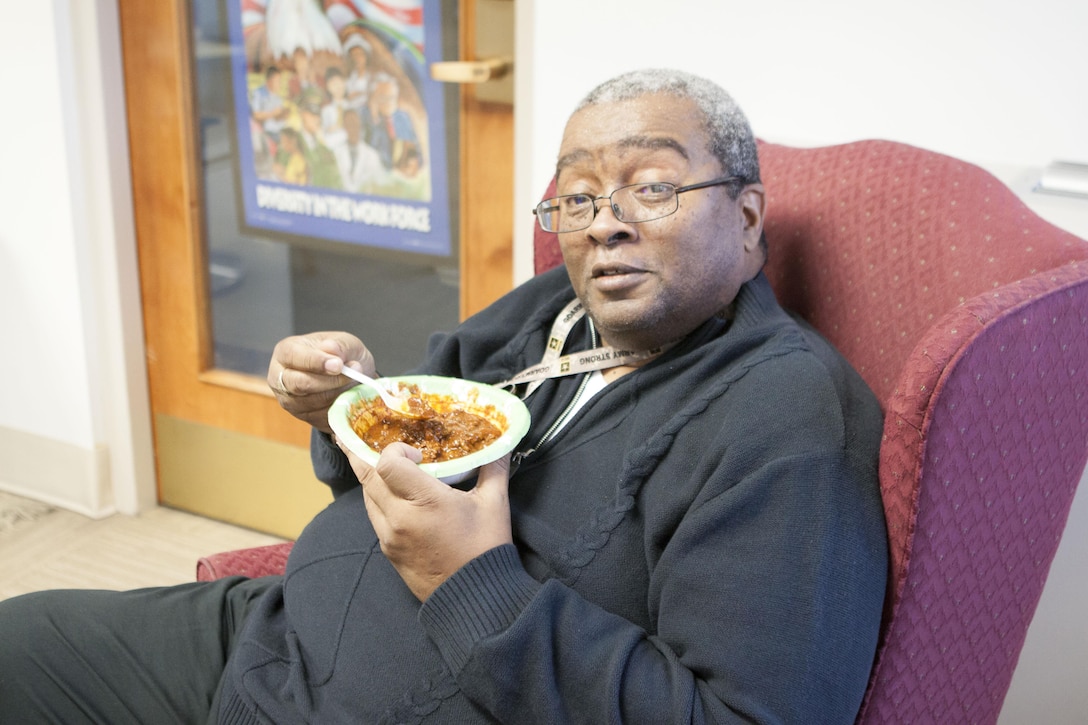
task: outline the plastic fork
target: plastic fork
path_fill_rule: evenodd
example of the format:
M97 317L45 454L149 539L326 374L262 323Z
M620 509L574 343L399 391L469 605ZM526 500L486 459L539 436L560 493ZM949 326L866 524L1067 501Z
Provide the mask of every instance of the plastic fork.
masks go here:
M430 418L436 414L422 398L411 396L404 392L394 393L376 380L345 365L341 370L342 374L358 382L368 386L377 392L387 407L396 412L407 417L416 418Z

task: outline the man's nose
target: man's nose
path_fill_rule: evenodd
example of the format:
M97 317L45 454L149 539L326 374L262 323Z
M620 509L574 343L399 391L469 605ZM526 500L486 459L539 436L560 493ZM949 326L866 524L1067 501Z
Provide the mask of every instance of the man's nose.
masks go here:
M632 235L630 225L621 219L621 210L619 206L611 201L610 197L599 197L593 200L594 208L594 217L587 231L587 235L596 242L610 245L626 239ZM606 202L603 206L599 206L597 202ZM607 212L602 213L605 208Z
M610 210L617 221L620 221L621 210L618 204L612 202L611 197L607 196L608 197L598 197L593 200L594 212L594 222L600 210L599 202L608 202L605 206Z

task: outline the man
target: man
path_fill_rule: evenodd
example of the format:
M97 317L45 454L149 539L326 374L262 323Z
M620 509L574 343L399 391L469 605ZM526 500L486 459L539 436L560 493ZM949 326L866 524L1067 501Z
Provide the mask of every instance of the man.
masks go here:
M391 170L399 165L407 147L418 147L418 136L411 118L407 111L400 107L399 87L395 78L385 72L377 75L368 101L370 112L367 118L367 141L380 155L384 167Z
M151 592L125 604L125 609L195 634L149 645L144 635L107 649L125 656L205 638L192 609L218 610L223 633L203 658L182 647L169 671L174 691L219 685L214 711L222 722L633 723L726 722L852 722L862 698L876 642L885 584L886 540L874 471L882 419L871 392L824 341L780 310L762 272L764 196L752 132L731 99L715 85L678 71L645 71L619 77L595 90L572 115L563 137L557 168L557 195L535 209L542 227L558 232L566 266L538 276L452 332L434 339L421 371L515 385L534 419L514 458L484 467L472 488L450 488L418 470L415 450L399 444L387 448L374 469L340 450L329 434L326 409L345 385L344 364L374 374L378 365L360 340L345 333L321 333L281 340L270 364L268 379L284 409L313 425L314 469L338 496L299 537L283 579L235 580ZM33 625L13 642L0 682L30 677L43 701L74 658L56 642L57 596L15 606ZM563 375L564 362L601 359L606 347L622 360ZM118 616L116 596L79 603L104 617ZM48 676L26 673L22 651L30 652ZM519 373L542 364L557 374L541 379ZM0 631L6 634L16 614L0 609Z
M328 95L328 102L322 106L321 115L321 137L326 146L335 152L339 148L345 145L347 141L343 117L348 107L346 103L346 88L344 75L340 68L331 65L326 72L325 88Z
M290 110L285 103L281 92L282 76L280 69L275 66L269 66L265 74L265 84L256 88L251 94L250 103L252 117L261 127L271 142L278 143L281 131L285 128Z
M356 111L349 109L343 113L343 124L346 135L346 143L334 149L341 177L346 190L357 193L370 193L382 187L388 177L388 173L384 168L377 152L363 140L363 125L359 115Z
M343 184L334 152L323 142L321 117L322 105L320 92L313 90L305 93L300 107L302 128L303 150L309 172L309 182L311 186L333 189L343 189Z

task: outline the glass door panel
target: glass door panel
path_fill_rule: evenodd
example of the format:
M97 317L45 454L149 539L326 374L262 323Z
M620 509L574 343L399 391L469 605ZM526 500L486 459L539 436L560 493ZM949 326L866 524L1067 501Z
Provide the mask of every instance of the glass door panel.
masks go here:
M264 377L273 345L287 335L330 329L351 331L369 346L383 371L394 374L418 364L430 332L450 329L458 323L460 298L455 215L439 208L451 220L447 254L422 254L397 248L397 240L368 244L368 234L389 231L360 223L348 229L349 240L332 239L315 223L313 236L306 232L315 210L287 203L388 201L405 206L411 201L434 199L419 169L421 149L445 155L452 132L433 144L422 143L428 117L416 107L414 130L408 112L381 113L382 94L399 88L400 106L428 97L421 76L426 70L410 33L417 32L421 44L428 10L439 11L439 4L413 0L384 3L385 13L369 2L320 3L316 0L226 0L196 0L191 3L195 105L204 238L208 263L208 292L214 367ZM368 60L358 61L370 78L368 104L348 107L345 87L361 51ZM269 48L273 34L313 43L322 29L338 51L297 49L290 55ZM286 200L265 229L244 204L254 191ZM349 125L352 138L373 165L361 182L350 182ZM373 127L384 120L409 126L402 134L417 141L395 139ZM295 18L308 18L313 27L274 27L276 20L289 14ZM428 153L423 171L457 169L455 164L434 162ZM443 127L455 131L457 104L448 104L451 113ZM239 92L239 53L245 53L244 91ZM429 181L438 189L456 188L448 177ZM258 114L273 103L279 107L280 117ZM274 224L290 223L289 233L279 233ZM238 44L240 23L246 44Z
M292 538L331 499L327 488L313 479L307 449L310 427L281 410L263 381L272 347L282 336L319 329L348 329L371 346L383 372L393 374L416 364L431 331L447 329L507 291L511 285L513 122L511 106L479 98L471 87L447 87L447 115L415 115L421 164L416 167L410 142L382 146L398 169L360 194L329 188L328 176L290 183L276 174L261 136L250 134L251 93L267 82L261 54L267 39L256 22L276 8L319 9L334 26L344 51L353 31L371 39L381 62L407 88L414 83L402 67L417 55L410 27L440 14L441 48L460 46L463 58L474 58L477 0L160 0L119 0L136 231L160 503ZM323 222L295 219L281 209L303 200ZM421 233L398 243L374 219ZM346 216L367 222L338 237L328 229ZM263 186L269 211L264 219L254 217L254 193ZM422 226L449 231L445 248L420 231ZM282 53L275 62L289 81L298 64ZM407 29L392 40L372 34L397 22ZM445 193L450 210L444 215L436 201ZM231 61L248 58L240 76ZM422 217L412 210L430 205Z

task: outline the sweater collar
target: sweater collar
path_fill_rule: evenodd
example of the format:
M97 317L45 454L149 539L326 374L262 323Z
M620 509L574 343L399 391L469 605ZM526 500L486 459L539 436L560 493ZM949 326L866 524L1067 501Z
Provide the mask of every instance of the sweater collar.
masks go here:
M734 318L737 325L744 328L749 328L756 324L766 324L769 315L785 315L778 302L774 292L764 272L760 271L755 277L744 284L740 289L736 298L734 308L735 314Z

